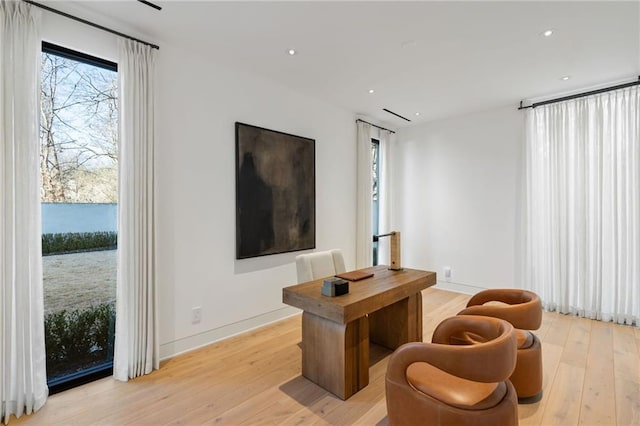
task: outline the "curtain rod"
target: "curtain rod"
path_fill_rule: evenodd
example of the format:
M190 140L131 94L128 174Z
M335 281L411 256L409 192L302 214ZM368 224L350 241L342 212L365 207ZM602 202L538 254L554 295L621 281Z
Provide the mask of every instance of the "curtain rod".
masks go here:
M382 127L366 121L361 119L356 119L356 122L362 122L370 125L379 129L388 131L395 134L396 132L392 130L388 129Z
M21 0L34 6L48 11L65 17L82 23L107 32L117 35L124 38L130 39L159 50L159 46L122 33L89 21L69 14L39 3L29 0Z
M539 106L555 103L563 101L575 99L592 95L603 93L620 89L633 86L640 85L640 75L637 81L626 83L604 88L594 90L567 96L544 101L534 103L528 106L522 106L523 101L520 101L520 105L517 110L520 110L530 108L535 108Z

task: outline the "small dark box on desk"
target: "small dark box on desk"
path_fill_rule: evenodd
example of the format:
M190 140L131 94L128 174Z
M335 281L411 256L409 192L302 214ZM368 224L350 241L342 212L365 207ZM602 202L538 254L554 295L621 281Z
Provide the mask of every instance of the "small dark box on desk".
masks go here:
M321 290L322 294L329 297L338 296L349 293L349 282L343 279L335 277L333 277L324 280Z

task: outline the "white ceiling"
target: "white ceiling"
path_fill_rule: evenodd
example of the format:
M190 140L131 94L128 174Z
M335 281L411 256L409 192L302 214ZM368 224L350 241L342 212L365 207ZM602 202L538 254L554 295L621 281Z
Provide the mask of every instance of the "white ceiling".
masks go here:
M73 12L160 45L189 48L211 57L222 65L256 73L297 91L345 108L393 128L501 106L516 105L522 99L538 98L635 78L640 72L640 2L586 1L417 2L327 1L305 2L269 2L153 1L164 9L157 11L136 1L92 1L77 2L46 2L53 7ZM381 108L387 108L413 120L408 123L385 112ZM547 29L554 29L553 36L546 38L540 34ZM293 47L300 53L290 57L286 51ZM565 74L572 77L566 81L560 80Z

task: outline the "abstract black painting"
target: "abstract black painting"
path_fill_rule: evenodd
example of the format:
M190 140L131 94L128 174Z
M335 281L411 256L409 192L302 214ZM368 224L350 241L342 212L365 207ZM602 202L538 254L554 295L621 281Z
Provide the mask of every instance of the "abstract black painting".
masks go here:
M286 252L315 248L315 140L237 122L235 126L236 138L236 258L240 259Z

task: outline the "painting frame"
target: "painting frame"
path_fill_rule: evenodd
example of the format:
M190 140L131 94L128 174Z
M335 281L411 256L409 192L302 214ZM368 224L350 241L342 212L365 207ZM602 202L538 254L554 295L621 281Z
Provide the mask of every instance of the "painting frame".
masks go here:
M243 259L311 249L316 247L315 160L315 139L295 135L236 121L235 126L236 227L236 259Z

